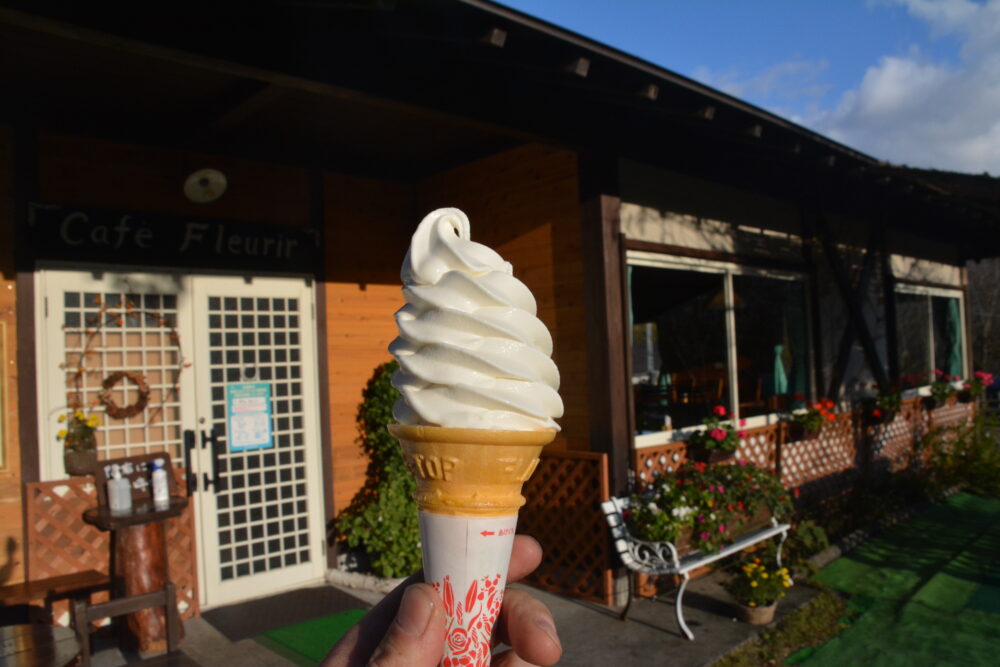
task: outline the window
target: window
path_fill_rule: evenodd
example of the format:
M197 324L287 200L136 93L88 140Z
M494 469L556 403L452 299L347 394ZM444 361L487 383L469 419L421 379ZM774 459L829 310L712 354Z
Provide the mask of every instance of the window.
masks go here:
M740 417L768 414L788 407L791 395L808 395L810 383L807 321L804 286L798 275L708 262L697 262L639 252L630 253L629 278L634 403L637 431L647 433L699 425L717 404Z
M897 340L900 374L904 387L914 387L928 384L934 379L934 370L939 370L950 377L963 377L965 373L965 352L961 295L956 291L940 290L910 286L900 286L896 294Z

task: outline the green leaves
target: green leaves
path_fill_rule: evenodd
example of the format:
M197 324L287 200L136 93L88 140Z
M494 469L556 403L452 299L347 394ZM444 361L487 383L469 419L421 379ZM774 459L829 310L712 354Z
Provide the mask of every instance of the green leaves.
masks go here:
M394 422L392 408L400 394L391 384L391 378L398 365L394 360L378 367L363 392L363 401L359 407L357 422L361 448L370 460L365 485L335 521L336 535L353 548L361 547L368 554L373 573L383 577L407 577L422 566L417 506L413 498L415 482L405 463L397 440L388 433L385 426Z

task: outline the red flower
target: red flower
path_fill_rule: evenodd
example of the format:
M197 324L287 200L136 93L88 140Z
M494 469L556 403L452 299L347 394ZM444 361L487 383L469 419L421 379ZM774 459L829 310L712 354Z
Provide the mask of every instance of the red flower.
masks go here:
M805 397L804 396L803 394L799 393L795 393L793 396L793 400L798 401L803 401Z
M694 465L695 469L700 473L704 472L706 468L706 464L702 462L696 462Z
M722 405L717 405L711 410L715 415L719 417L725 417L727 413L726 408Z
M716 428L709 431L709 436L714 439L721 442L726 438L726 431L720 428Z
M746 438L747 436L747 432L743 430L739 430L737 434L739 438Z
M793 494L796 498L800 496L801 490L800 492L800 488L796 488L793 490Z
M881 409L875 408L872 411L872 416L876 418L880 418L882 415Z
M831 422L835 421L835 416L833 413L829 413L827 416L827 420Z

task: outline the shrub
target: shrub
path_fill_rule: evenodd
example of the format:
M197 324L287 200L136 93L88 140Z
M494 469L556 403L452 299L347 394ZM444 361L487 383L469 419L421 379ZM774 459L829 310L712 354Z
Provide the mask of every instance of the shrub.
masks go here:
M373 573L381 577L396 577L409 575L421 567L421 554L417 505L413 499L415 482L405 463L397 440L387 432L386 426L393 422L392 407L400 394L391 384L391 376L398 366L394 360L378 367L364 390L357 417L360 445L370 460L365 484L335 521L336 535L353 548L360 547L367 553Z
M998 448L996 419L979 411L974 419L961 426L935 428L922 439L921 446L929 449L926 476L931 496L940 497L948 488L957 487L977 495L988 497L1000 497L1000 448Z
M731 421L725 419L727 415L727 411L724 405L715 405L712 410L712 415L703 419L704 429L692 433L688 441L691 446L707 450L718 449L722 451L731 452L737 449L742 433L736 431Z

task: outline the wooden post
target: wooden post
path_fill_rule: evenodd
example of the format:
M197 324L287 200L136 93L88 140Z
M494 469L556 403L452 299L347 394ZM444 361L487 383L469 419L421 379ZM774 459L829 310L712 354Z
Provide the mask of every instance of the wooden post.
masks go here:
M617 192L616 162L611 155L582 155L580 167L581 224L586 304L587 355L591 450L608 453L610 492L614 495L626 494L628 488L629 454L632 448L633 433L629 431L628 394L632 390L625 357L628 348L623 324L625 320L622 279L625 269L622 265L623 252L619 232L620 199L612 193Z
M129 526L114 531L116 563L116 580L121 583L125 598L163 590L168 580L166 548L164 536L164 525L161 520L148 523ZM165 652L167 648L167 629L163 607L153 607L139 610L128 615L126 625L131 639L139 653L145 655Z

